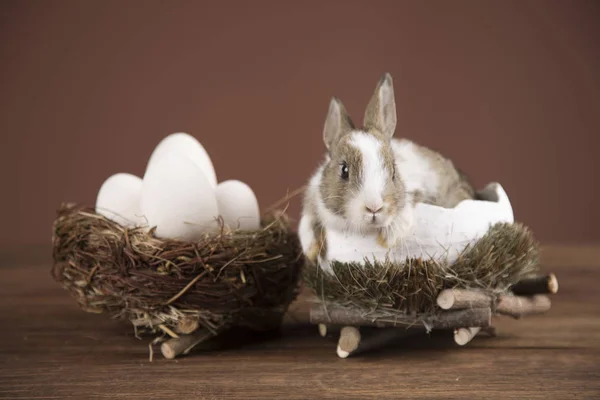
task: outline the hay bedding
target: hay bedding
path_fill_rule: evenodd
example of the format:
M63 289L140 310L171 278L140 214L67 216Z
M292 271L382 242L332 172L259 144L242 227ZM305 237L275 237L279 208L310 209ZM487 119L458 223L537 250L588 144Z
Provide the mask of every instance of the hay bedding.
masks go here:
M262 229L256 232L226 232L223 227L219 234L205 237L202 241L194 243L157 239L145 228L127 229L87 208L71 204L62 206L53 227L53 277L72 293L84 311L107 314L113 318L131 321L137 334L151 333L156 336L155 342L164 341L162 349L165 356L170 358L189 351L195 344L235 326L247 327L256 330L270 330L278 327L289 304L296 297L300 270L303 260L296 233L290 230L288 221L283 212L270 213L263 218Z
M531 231L522 224L499 223L491 227L488 233L464 250L456 262L451 265L444 265L437 261L417 258L407 259L405 263L382 262L365 259L364 263L352 263L330 262L334 273L324 273L315 264L307 265L303 272L304 283L315 292L321 301L333 305L357 308L390 315L417 314L430 313L439 311L436 302L437 297L443 289L479 289L497 293L504 293L515 283L539 273L539 246Z

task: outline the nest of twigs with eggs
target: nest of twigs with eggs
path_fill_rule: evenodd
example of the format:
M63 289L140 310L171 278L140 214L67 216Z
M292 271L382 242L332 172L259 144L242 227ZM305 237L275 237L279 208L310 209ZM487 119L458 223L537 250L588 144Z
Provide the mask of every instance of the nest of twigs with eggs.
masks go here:
M232 327L242 327L260 331L278 329L288 306L297 294L299 277L303 259L296 234L291 230L287 217L283 212L272 212L262 217L261 229L252 232L220 230L217 234L206 234L203 239L193 242L156 238L151 229L126 228L95 212L93 208L86 208L71 204L62 206L53 227L53 277L71 292L83 310L129 321L133 324L136 334L150 334L155 336L154 343L162 342L161 351L165 357L170 358L186 353L197 344L219 334Z

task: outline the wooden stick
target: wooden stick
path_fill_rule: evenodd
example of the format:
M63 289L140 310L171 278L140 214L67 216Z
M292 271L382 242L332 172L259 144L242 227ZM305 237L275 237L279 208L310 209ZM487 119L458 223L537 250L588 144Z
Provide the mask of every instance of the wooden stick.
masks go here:
M182 334L189 334L195 331L199 326L198 320L193 318L184 318L178 322L178 324L176 327L176 332Z
M479 327L471 327L467 328L459 328L454 331L454 340L458 345L463 346L470 342L479 332L482 329Z
M330 324L318 324L318 328L320 336L323 337L330 338L340 334L341 327L342 326Z
M524 295L547 294L556 294L558 290L558 282L556 276L552 273L547 275L524 279L513 285L510 289L516 295Z
M517 296L503 296L499 297L497 306L495 311L499 314L511 316L515 318L519 318L523 316L539 314L547 312L550 308L551 304L549 297L545 295L536 295L531 297Z
M357 349L361 340L361 335L359 329L355 327L351 326L345 326L341 329L337 349L337 355L341 358L346 358L353 352Z
M159 324L158 327L160 329L168 335L173 338L179 338L179 335L174 332L164 324Z
M209 339L214 336L210 331L202 329L192 334L186 335L182 335L178 338L173 338L161 344L161 351L164 357L168 359L173 359L179 355L186 354L194 347L200 343Z
M439 307L445 310L454 309L481 308L490 307L493 301L490 295L480 291L459 289L445 289L440 292L437 298L437 303Z
M491 308L475 308L460 310L453 310L431 315L424 315L415 317L410 315L393 315L377 313L366 313L360 309L328 306L329 307L318 306L310 309L310 321L314 324L334 324L350 326L365 326L388 327L413 326L422 324L428 329L450 329L468 326L474 326L487 327L491 325Z
M325 324L318 324L318 330L321 337L326 337L328 332L327 325Z

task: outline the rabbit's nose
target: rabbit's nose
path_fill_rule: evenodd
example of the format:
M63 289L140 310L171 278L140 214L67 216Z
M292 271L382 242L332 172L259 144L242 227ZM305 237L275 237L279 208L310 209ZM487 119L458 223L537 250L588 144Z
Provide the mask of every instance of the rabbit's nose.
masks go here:
M370 206L365 206L366 210L371 213L373 214L377 214L378 212L382 210L383 206L382 205L378 205L372 206L374 205L368 205Z

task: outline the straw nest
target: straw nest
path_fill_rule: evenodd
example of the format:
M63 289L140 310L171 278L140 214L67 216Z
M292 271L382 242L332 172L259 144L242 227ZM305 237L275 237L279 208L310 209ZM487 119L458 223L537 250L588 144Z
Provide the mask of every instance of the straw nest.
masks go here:
M313 264L307 264L303 271L304 283L314 291L320 301L332 305L346 306L389 314L420 314L435 313L438 309L436 302L438 294L444 289L481 289L491 293L503 293L509 291L510 286L523 279L534 276L538 271L539 245L530 230L520 223L500 223L491 227L487 234L464 250L456 262L450 265L445 265L437 261L424 259L407 259L404 263L376 262L366 259L364 264L332 262L333 274L325 273Z
M288 221L283 212L272 213L264 217L261 230L254 232L227 232L223 227L220 233L194 243L157 239L152 232L141 228L127 229L87 208L70 204L61 206L53 227L53 277L72 293L83 310L95 313L105 313L112 317L131 321L138 333L154 333L158 337L177 337L178 333L188 334L202 328L214 335L234 326L262 330L270 330L278 327L289 304L297 295L300 270L303 260L296 234L290 230Z

